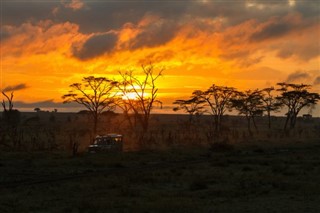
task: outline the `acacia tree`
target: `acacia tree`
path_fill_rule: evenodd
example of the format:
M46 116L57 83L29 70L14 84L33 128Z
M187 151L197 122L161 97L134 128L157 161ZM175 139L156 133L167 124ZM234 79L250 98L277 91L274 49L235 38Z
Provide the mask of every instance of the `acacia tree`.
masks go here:
M143 76L139 78L132 70L125 72L120 72L121 80L118 84L117 87L120 92L120 97L118 100L117 104L123 111L131 126L131 127L135 127L136 124L138 124L142 127L142 131L143 135L148 131L149 127L149 123L151 112L153 108L155 103L163 104L157 98L158 89L156 85L156 82L163 72L163 68L158 70L151 64L146 66L142 65L141 67ZM133 115L134 122L133 124L131 115Z
M275 87L269 87L261 90L262 94L263 108L267 113L268 119L268 127L270 130L271 126L271 112L279 110L280 106L281 108L281 103L272 95L272 91L276 90L273 88Z
M172 103L179 106L173 108L174 111L177 111L182 110L187 113L189 114L189 120L191 123L194 114L195 115L200 115L204 113L205 112L204 105L203 105L205 101L200 98L202 91L198 90L197 90L193 92L191 97L189 99L185 100L177 100Z
M315 105L320 99L320 95L318 93L314 93L307 91L312 87L309 85L301 84L281 83L276 84L281 87L277 90L281 92L281 94L277 99L281 104L287 108L286 119L284 127L284 130L287 130L287 126L289 122L290 124L290 129L293 129L295 127L296 121L297 116L302 109L306 107L311 107Z
M37 112L37 113L41 111L41 109L37 107L33 109L35 110L33 111Z
M239 113L241 116L241 114L246 116L247 121L247 127L250 134L252 134L251 127L251 120L254 125L255 129L258 130L255 120L255 117L262 114L263 110L262 99L262 95L260 90L248 90L244 92L237 92L237 93L236 97L231 99L232 105Z
M232 87L220 86L213 84L209 89L204 92L203 91L200 95L200 99L205 100L206 104L210 109L210 113L214 116L215 125L215 129L218 133L221 130L222 120L224 113L228 110L232 108L232 105L231 100L235 95L236 94L236 90Z
M84 107L88 109L93 119L93 133L96 134L97 130L98 121L100 116L103 111L109 110L109 111L114 109L114 98L115 94L114 94L113 90L117 82L108 79L104 77L98 77L91 76L82 78L82 83L74 83L69 86L71 89L68 93L61 97L65 100L64 103L68 103L73 102L83 105Z

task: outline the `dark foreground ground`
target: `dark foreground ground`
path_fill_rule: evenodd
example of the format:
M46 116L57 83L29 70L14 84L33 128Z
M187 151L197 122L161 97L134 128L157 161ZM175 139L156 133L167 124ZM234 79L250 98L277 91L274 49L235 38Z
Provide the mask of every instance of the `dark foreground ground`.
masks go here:
M231 150L220 150L213 151L206 148L180 148L162 151L86 154L73 158L67 153L0 153L0 212L172 212L316 212L320 212L320 142L313 142L303 143L285 144L287 145L252 144L235 147Z

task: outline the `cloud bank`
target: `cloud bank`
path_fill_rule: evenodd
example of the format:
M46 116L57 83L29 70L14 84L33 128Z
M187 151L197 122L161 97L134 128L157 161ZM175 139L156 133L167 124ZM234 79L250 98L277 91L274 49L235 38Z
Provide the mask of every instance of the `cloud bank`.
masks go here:
M224 1L219 0L205 1L184 0L186 1L156 0L98 1L74 0L42 1L29 1L11 0L2 2L3 11L0 37L3 65L3 81L8 85L18 85L22 78L30 86L27 93L21 89L15 97L32 101L50 99L58 100L71 83L75 82L88 75L107 75L112 78L122 69L140 68L141 64L152 62L160 66L164 66L169 80L162 82L163 87L179 87L176 93L185 93L187 86L193 85L199 80L198 86L209 85L213 82L247 89L274 83L286 80L292 82L314 82L314 88L319 89L318 73L310 70L319 70L320 48L319 38L320 34L320 10L318 1L308 1L282 0L276 1L254 0Z

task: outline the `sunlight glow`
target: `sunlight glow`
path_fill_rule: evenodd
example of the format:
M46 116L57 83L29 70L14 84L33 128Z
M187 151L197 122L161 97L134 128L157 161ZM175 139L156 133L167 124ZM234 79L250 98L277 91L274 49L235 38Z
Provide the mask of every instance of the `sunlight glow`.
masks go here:
M130 92L125 95L121 97L123 98L121 99L126 100L137 100L138 99L138 95L137 94L133 92Z
M295 6L296 2L295 0L288 0L288 3L290 7L291 7Z
M165 7L158 7L151 10L143 1L139 1L146 11L137 13L133 10L126 13L121 12L127 6L125 1L117 3L114 14L118 15L103 14L103 7L111 7L112 2L70 0L68 1L49 1L55 2L51 9L55 14L41 17L36 11L49 8L51 4L33 2L37 7L31 7L29 16L22 12L20 18L11 16L9 12L13 8L24 11L26 1L12 1L6 1L3 15L1 47L1 69L0 90L14 85L23 84L27 87L14 92L14 101L26 105L42 106L43 100L58 105L63 101L61 97L69 91L69 85L82 82L82 78L88 76L103 77L120 82L124 80L120 74L132 72L136 80L143 82L145 77L141 66L151 64L157 69L163 69L162 76L157 79L156 86L158 90L157 97L166 105L171 105L174 100L187 98L197 89L205 90L213 84L235 87L239 90L261 88L284 81L291 75L302 69L306 77L299 79L302 83L313 84L312 90L320 93L319 72L319 49L315 41L319 41L319 15L313 12L318 4L314 1L298 1L303 10L293 10L299 5L297 0L273 1L243 0L235 1L223 1L203 0L187 1L183 3L172 1L174 14L166 16ZM81 13L87 13L97 18L105 16L109 18L108 22L98 19L96 23L91 23L77 16ZM125 100L135 100L140 96L134 93L134 87L126 86L127 95L121 98ZM146 85L144 97L149 99L152 95L150 85ZM185 11L181 9L186 3L191 8ZM120 93L115 87L114 92L118 99ZM137 85L137 92L141 91Z

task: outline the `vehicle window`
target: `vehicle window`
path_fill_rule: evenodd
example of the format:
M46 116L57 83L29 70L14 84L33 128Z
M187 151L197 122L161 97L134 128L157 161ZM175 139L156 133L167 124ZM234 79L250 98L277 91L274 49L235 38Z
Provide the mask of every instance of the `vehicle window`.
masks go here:
M96 138L94 142L94 144L99 145L114 145L118 143L121 143L122 141L122 137L98 137L100 138Z
M121 142L122 138L118 137L119 138L114 138L115 142Z
M95 145L97 145L101 143L101 138L96 138L94 142Z

